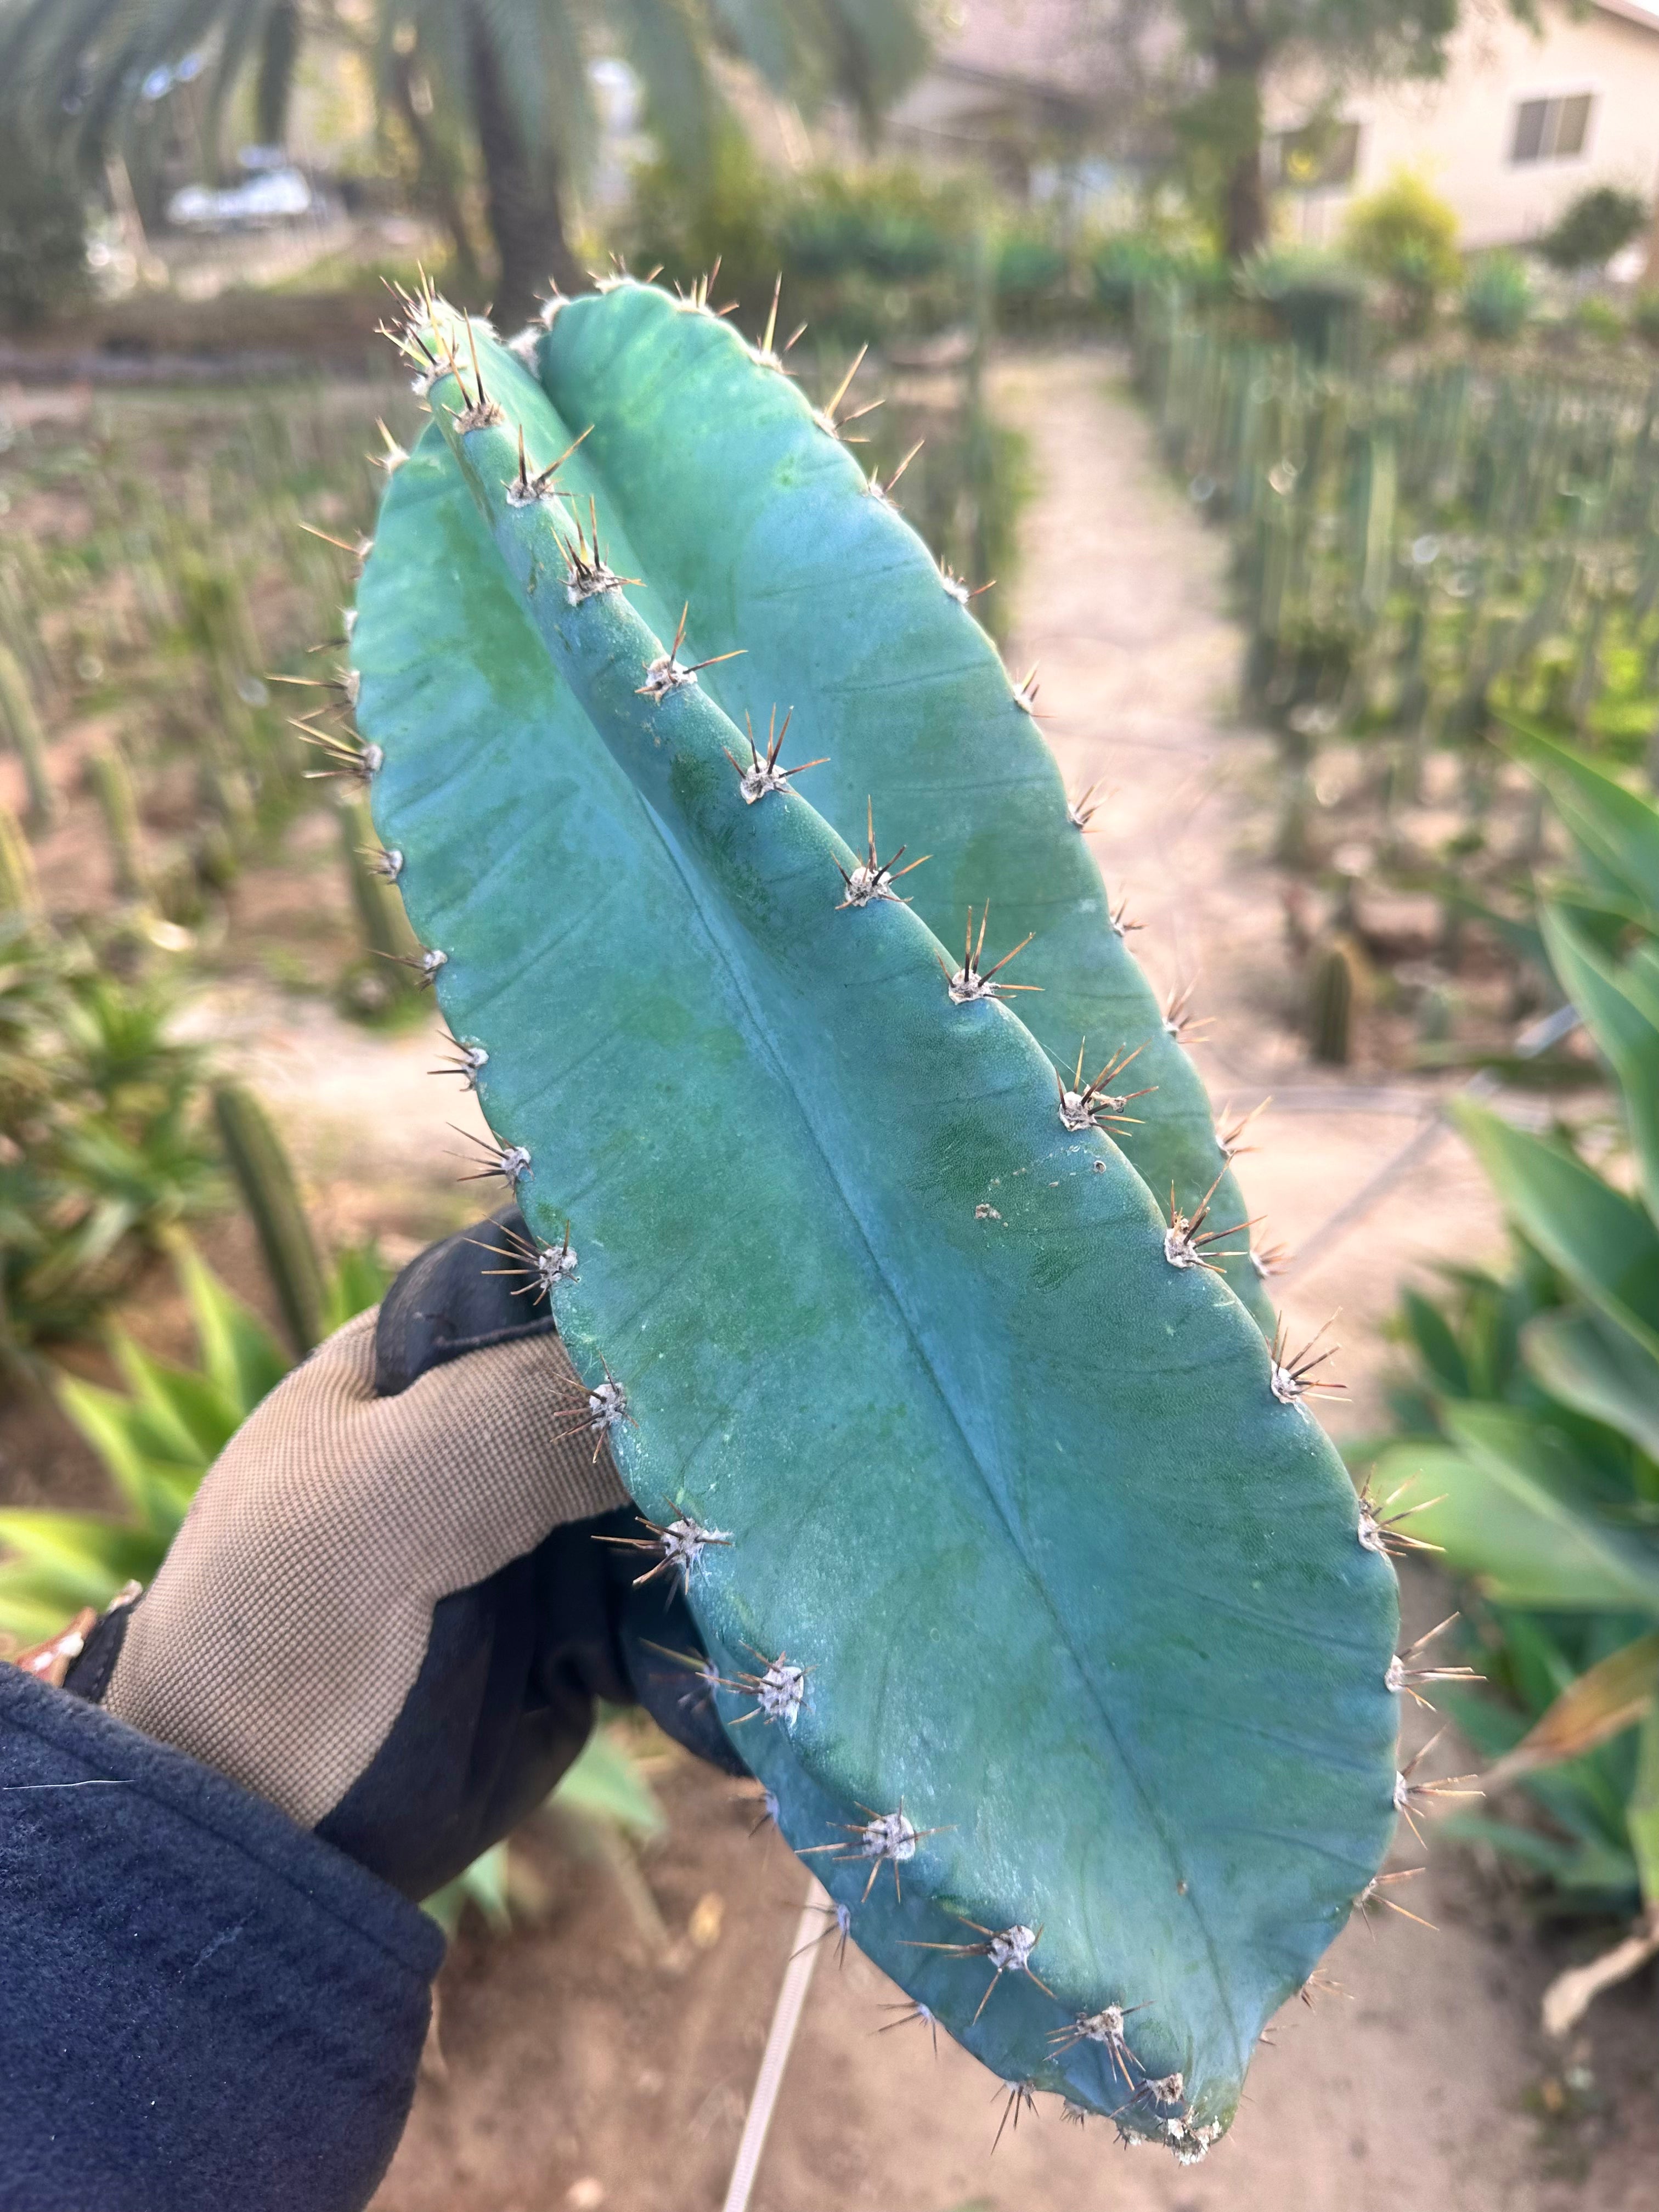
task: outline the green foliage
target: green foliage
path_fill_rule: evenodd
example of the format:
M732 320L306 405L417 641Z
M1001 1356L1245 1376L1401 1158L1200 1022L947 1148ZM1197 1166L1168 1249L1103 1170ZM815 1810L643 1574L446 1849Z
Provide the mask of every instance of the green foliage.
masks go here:
M157 979L126 979L86 945L63 941L19 917L0 919L0 1376L33 1364L37 1347L87 1333L176 1224L204 1204L212 1188L212 1164L198 1112L201 1053L169 1037L173 996Z
M1346 1919L1392 1832L1397 1711L1383 1680L1396 1607L1387 1565L1363 1544L1352 1490L1249 1316L1129 1164L1130 1150L1194 1209L1223 1164L1200 1091L1124 946L1053 764L997 657L923 547L799 391L716 316L628 283L561 306L529 364L441 313L421 335L439 358L431 431L390 487L352 634L362 729L381 752L372 797L455 1036L486 1048L477 1091L538 1237L573 1237L580 1264L555 1290L561 1330L642 1513L723 1533L690 1563L689 1595L720 1677L715 1705L872 1956L1005 2076L1054 2088L1192 2156L1227 2124L1255 2035ZM1120 1151L1067 1088L1083 1035L1091 1057L1133 1051ZM1032 927L1018 1018L957 945L968 901L992 907L985 971ZM816 806L748 750L793 701L782 768L814 767ZM1111 2003L1141 2004L1121 2051L1071 2023ZM573 420L592 428L543 497L518 476L566 451ZM866 836L932 854L896 887ZM575 514L596 519L609 563L571 536ZM692 684L667 645L686 606Z
M128 1579L151 1579L207 1469L245 1419L288 1370L289 1358L260 1322L225 1288L186 1243L174 1246L174 1266L191 1311L198 1351L198 1364L188 1369L156 1358L120 1330L109 1341L126 1389L114 1391L63 1375L55 1382L59 1403L96 1452L123 1504L121 1518L43 1510L0 1511L0 1546L9 1556L0 1566L0 1634L24 1645L50 1635L84 1606L101 1611Z
M1568 272L1603 266L1644 231L1650 217L1647 204L1638 194L1603 184L1588 189L1571 202L1553 228L1539 240L1537 251L1554 267Z
M1517 337L1533 312L1534 293L1523 261L1518 255L1502 251L1484 255L1472 264L1462 289L1462 313L1464 323L1477 338L1509 343Z
M54 313L78 305L88 292L85 207L79 187L57 172L41 154L31 134L11 136L0 173L0 330L29 329Z
M1626 319L1613 301L1593 295L1577 303L1572 313L1575 326L1586 336L1599 343L1616 343L1626 334L1628 325Z
M1659 1902L1659 1844L1644 1815L1648 1768L1659 1741L1659 810L1577 753L1532 736L1516 741L1571 836L1583 874L1545 902L1541 921L1553 971L1616 1081L1622 1105L1616 1154L1593 1163L1566 1129L1539 1135L1515 1127L1483 1106L1463 1104L1457 1119L1502 1200L1517 1250L1508 1276L1463 1271L1442 1302L1409 1295L1401 1324L1419 1370L1395 1401L1408 1437L1383 1452L1373 1479L1432 1498L1409 1523L1474 1584L1486 1671L1498 1698L1459 1697L1457 1720L1487 1755L1499 1754L1545 1819L1541 1829L1485 1815L1459 1824L1530 1867L1568 1906L1628 1908Z
M1398 170L1386 185L1352 203L1343 226L1343 246L1354 264L1388 282L1408 289L1426 288L1431 295L1455 287L1462 271L1457 247L1458 223L1455 210L1415 171Z
M776 234L787 273L808 280L843 277L855 272L884 283L902 284L937 276L963 259L970 241L974 194L903 165L886 164L853 170L818 169L804 175L781 216Z
M1064 289L1068 275L1067 256L1057 243L1041 230L1028 228L1006 230L998 240L993 264L993 279L1000 309L1016 325L1029 318L1033 309L1053 299Z
M1231 285L1224 263L1193 246L1171 244L1157 233L1122 232L1109 234L1097 243L1089 258L1089 275L1095 297L1115 319L1127 321L1141 287L1173 284L1192 297L1213 301L1225 297Z
M1283 334L1314 362L1322 364L1340 361L1351 349L1365 290L1363 272L1338 255L1321 249L1298 246L1267 246L1251 257L1238 270L1236 282L1242 296L1269 308Z
M645 1774L617 1730L601 1723L547 1802L562 1817L593 1825L626 1841L645 1845L659 1840L667 1828L665 1815ZM512 1924L514 1895L510 1839L505 1839L484 1853L454 1880L423 1901L423 1908L453 1938L467 1909L476 1911L495 1934L504 1933Z
M707 181L699 185L664 160L637 171L626 243L628 261L687 291L719 261L718 305L735 300L746 320L763 319L778 276L783 278L781 339L805 321L814 342L857 343L928 335L967 318L972 311L976 239L988 216L981 195L894 161L811 169L798 178L781 178L764 169L744 138L722 133Z

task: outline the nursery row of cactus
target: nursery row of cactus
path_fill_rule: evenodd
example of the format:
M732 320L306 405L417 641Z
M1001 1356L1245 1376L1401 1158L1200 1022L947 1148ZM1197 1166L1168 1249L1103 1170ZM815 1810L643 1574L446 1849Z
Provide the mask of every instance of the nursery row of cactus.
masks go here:
M815 410L768 345L687 299L622 280L549 311L509 346L428 298L412 302L404 343L434 421L390 483L361 585L336 743L355 762L502 1177L532 1229L526 1278L546 1285L581 1382L568 1424L613 1454L641 1510L641 1570L683 1579L708 1653L694 1668L789 1842L823 1878L840 1928L1026 2102L1040 2089L1194 2159L1230 2124L1257 2036L1375 1885L1400 1812L1421 1793L1398 1769L1397 1601L1382 1529L1312 1419L1310 1369L1277 1332L1200 1085L1131 954L1071 796L957 579L938 566L843 434L857 394Z
M1458 1268L1442 1295L1410 1294L1401 1318L1413 1370L1395 1395L1403 1437L1389 1447L1374 1476L1380 1490L1409 1476L1430 1502L1413 1525L1470 1583L1471 1656L1490 1687L1453 1693L1459 1725L1518 1794L1457 1823L1550 1885L1557 1905L1590 1912L1659 1911L1659 811L1577 750L1534 739L1520 749L1571 839L1573 866L1547 896L1540 925L1559 986L1582 1017L1612 1085L1612 1104L1534 1134L1471 1103L1457 1116L1505 1212L1516 1249L1508 1270Z
M332 786L309 781L288 728L315 705L313 640L340 634L353 545L372 512L374 483L362 394L306 393L297 405L222 393L97 401L85 424L45 423L0 442L0 488L18 520L0 547L0 750L19 757L24 800L3 834L16 873L19 838L38 844L64 825L84 795L118 903L179 923L195 923L244 862L271 858L297 807ZM46 903L63 919L103 903L96 874L52 872ZM377 969L380 940L368 933L356 969ZM29 867L28 899L39 898L40 866Z
M1167 457L1198 506L1230 529L1239 603L1249 632L1243 687L1249 707L1304 745L1291 776L1303 781L1317 742L1338 735L1397 744L1399 786L1410 789L1426 748L1468 751L1506 714L1623 762L1644 758L1659 741L1659 380L1648 373L1492 366L1471 356L1436 359L1376 377L1346 379L1315 368L1297 350L1241 340L1167 293L1143 293L1136 333L1136 369Z

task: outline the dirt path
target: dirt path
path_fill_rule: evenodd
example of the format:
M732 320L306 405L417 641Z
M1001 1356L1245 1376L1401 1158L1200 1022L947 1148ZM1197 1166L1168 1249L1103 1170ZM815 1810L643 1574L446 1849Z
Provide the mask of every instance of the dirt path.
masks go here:
M1238 1172L1262 1240L1297 1247L1414 1132L1437 1086L1367 1068L1363 1036L1355 1070L1337 1076L1311 1066L1297 1032L1299 973L1285 945L1281 878L1260 858L1268 842L1274 769L1269 744L1239 730L1233 719L1241 636L1225 614L1224 538L1203 527L1158 464L1142 416L1109 357L1074 355L1010 367L1000 379L1000 405L1030 437L1041 488L1030 519L1012 664L1039 663L1045 733L1074 793L1101 778L1109 797L1090 829L1108 884L1143 926L1134 950L1161 990L1193 985L1192 1011L1210 1024L1194 1054L1217 1109L1249 1109L1271 1094ZM1294 1333L1338 1316L1351 1402L1329 1420L1338 1435L1374 1426L1380 1413L1381 1324L1394 1307L1401 1278L1440 1259L1492 1253L1500 1234L1484 1182L1462 1147L1447 1140L1349 1239L1287 1278L1281 1303Z
M1125 2157L1107 2125L1060 2126L1050 2099L990 2156L998 2115L992 2078L957 2048L913 2028L878 2036L893 1989L854 1952L819 1970L754 2196L756 2212L816 2212L864 2203L934 2212L1565 2212L1593 2166L1596 2212L1650 2205L1659 2133L1654 2124L1650 2029L1636 1996L1607 2002L1589 2045L1565 2059L1537 2039L1537 1993L1555 1964L1446 1851L1412 1897L1437 1935L1385 1912L1344 1936L1328 1964L1342 1990L1280 2017L1231 2137L1202 2168L1183 2171L1155 2152ZM1039 659L1047 731L1074 790L1103 775L1115 793L1098 820L1102 866L1147 927L1137 947L1160 985L1191 981L1216 1020L1201 1063L1218 1103L1277 1096L1243 1176L1249 1200L1294 1247L1412 1133L1431 1093L1419 1085L1322 1079L1307 1066L1293 1030L1275 880L1258 859L1270 797L1268 748L1229 725L1239 638L1223 614L1222 542L1202 530L1156 465L1141 419L1104 358L1073 356L1012 365L1001 377L1001 407L1030 434L1040 482L1021 589L1018 668ZM489 1954L465 1946L446 1978L447 2080L428 2083L375 2212L537 2212L560 2205L696 2212L718 2205L787 1944L800 1875L773 1842L751 1840L724 1784L687 1769L676 1776L673 1831L653 1880L677 1934L696 1897L725 1899L724 1931L708 1952L653 1965L616 1947L617 1908L577 1882L560 1904L561 1926ZM1352 1400L1338 1427L1375 1422L1383 1351L1377 1330L1405 1275L1437 1258L1492 1250L1498 1228L1479 1176L1449 1141L1348 1240L1289 1285L1291 1322L1311 1328L1340 1307ZM1429 1577L1407 1585L1407 1618L1424 1628L1447 1608Z

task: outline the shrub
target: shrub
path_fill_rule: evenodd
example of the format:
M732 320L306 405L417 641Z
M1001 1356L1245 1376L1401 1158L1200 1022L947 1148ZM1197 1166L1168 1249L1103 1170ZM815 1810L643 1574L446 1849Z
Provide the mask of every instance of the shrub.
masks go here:
M1573 201L1539 244L1539 251L1552 265L1566 272L1602 266L1644 231L1650 212L1640 196L1607 185L1589 188Z
M1317 363L1329 362L1341 351L1345 337L1357 323L1365 289L1363 272L1340 256L1317 248L1268 246L1251 257L1239 270L1236 280L1241 295L1268 308L1287 337Z
M1632 306L1631 322L1633 332L1649 344L1659 347L1659 288L1650 288L1638 291Z
M708 185L689 196L679 172L659 161L635 171L633 211L624 240L629 264L645 272L659 267L665 280L685 289L719 258L718 302L740 301L746 324L763 320L776 276L783 274L785 331L805 319L817 338L852 343L936 330L966 316L971 300L978 205L974 197L895 163L849 171L823 168L792 180L766 171L746 141L732 134L721 139Z
M1574 313L1575 324L1586 337L1601 343L1615 343L1626 336L1628 326L1625 317L1613 302L1602 297L1592 295L1579 302Z
M1400 297L1405 321L1425 322L1438 293L1455 287L1461 274L1455 212L1419 174L1402 169L1379 190L1352 203L1343 229L1345 255L1357 266L1391 285Z
M1224 297L1231 286L1231 273L1225 263L1210 252L1170 244L1164 237L1148 232L1113 233L1098 242L1087 261L1091 284L1097 301L1115 319L1127 319L1133 308L1136 292L1143 284L1173 283L1196 299L1212 301Z
M174 1224L205 1201L214 1176L201 1114L202 1054L169 1036L173 998L156 982L125 981L86 947L55 939L45 928L10 916L0 927L0 1376L35 1367L38 1346L87 1334Z
M1510 341L1517 336L1530 316L1534 303L1533 289L1523 261L1512 252L1500 252L1485 257L1471 270L1465 283L1462 305L1462 320L1475 337L1486 340Z
M857 272L890 283L907 283L937 275L959 257L971 231L961 212L960 196L902 166L886 166L857 172L819 170L805 177L781 224L780 240L787 264L805 276L838 277Z

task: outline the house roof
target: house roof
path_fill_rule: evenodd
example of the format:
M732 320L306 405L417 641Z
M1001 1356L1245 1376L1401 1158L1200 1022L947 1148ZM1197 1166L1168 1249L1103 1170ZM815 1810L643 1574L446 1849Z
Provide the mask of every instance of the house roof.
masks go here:
M1592 0L1598 11L1615 16L1659 35L1659 6L1646 4L1646 0Z

